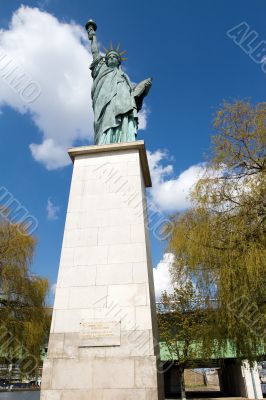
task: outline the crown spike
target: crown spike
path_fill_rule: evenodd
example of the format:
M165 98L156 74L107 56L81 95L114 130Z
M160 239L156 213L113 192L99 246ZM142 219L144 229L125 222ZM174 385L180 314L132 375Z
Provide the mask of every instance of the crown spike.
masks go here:
M126 50L119 52L120 47L120 43L117 45L116 50L113 46L113 42L111 40L110 42L110 47L109 51L103 44L103 48L105 52L107 57L108 57L108 55L111 51L116 52L119 57L121 61L127 60L127 58L123 58L122 55L128 51Z

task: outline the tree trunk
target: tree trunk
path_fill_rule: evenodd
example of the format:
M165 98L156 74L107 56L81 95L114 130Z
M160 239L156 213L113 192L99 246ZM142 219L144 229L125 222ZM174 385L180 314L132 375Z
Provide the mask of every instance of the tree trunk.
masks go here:
M184 367L180 367L182 366L178 367L178 372L180 383L180 390L181 398L182 400L186 400L185 384L184 375Z

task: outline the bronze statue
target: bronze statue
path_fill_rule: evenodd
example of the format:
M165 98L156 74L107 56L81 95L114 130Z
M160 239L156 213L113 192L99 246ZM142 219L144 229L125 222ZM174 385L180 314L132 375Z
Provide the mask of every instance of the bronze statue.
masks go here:
M94 113L94 131L95 145L135 141L138 127L138 120L137 113L141 110L144 97L148 94L152 81L151 77L145 80L136 85L132 84L129 78L123 71L121 67L124 52L119 52L119 46L115 49L113 49L112 43L109 50L105 49L106 55L102 56L99 50L95 33L98 25L93 21L89 20L86 26L93 56L93 61L90 67L93 80L93 84L91 94Z

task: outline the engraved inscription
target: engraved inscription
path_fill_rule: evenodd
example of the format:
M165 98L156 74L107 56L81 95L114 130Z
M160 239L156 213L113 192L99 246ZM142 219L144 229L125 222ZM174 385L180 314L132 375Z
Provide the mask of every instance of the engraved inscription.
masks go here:
M98 337L100 338L113 336L114 332L113 331L113 323L99 322L94 322L96 323L90 322L81 322L81 324L82 330L86 332L87 336L93 338Z
M80 347L108 346L120 346L120 322L114 321L97 321L82 321L80 324L81 329L80 334Z

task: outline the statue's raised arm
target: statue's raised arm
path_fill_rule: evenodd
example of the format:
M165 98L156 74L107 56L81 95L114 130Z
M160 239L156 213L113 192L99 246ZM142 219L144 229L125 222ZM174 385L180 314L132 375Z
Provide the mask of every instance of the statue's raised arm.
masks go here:
M85 26L88 33L89 40L91 41L91 49L93 57L93 60L99 59L100 53L98 46L96 35L97 26L95 22L93 20L89 20Z
M127 75L122 70L121 65L125 51L119 51L119 46L114 49L111 43L109 50L105 49L106 52L105 57L100 54L95 33L98 25L90 19L85 26L91 43L91 49L93 57L93 61L90 68L92 74L93 82L91 94L94 113L94 133L95 145L135 141L137 136L138 120L137 112L142 108L143 99L148 93L152 83L151 78L145 80L134 86Z

